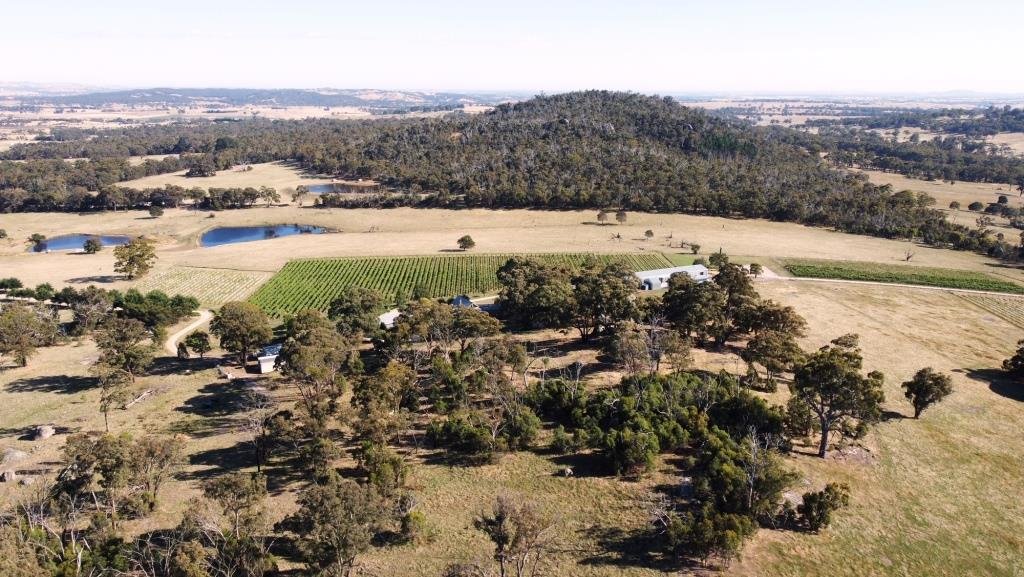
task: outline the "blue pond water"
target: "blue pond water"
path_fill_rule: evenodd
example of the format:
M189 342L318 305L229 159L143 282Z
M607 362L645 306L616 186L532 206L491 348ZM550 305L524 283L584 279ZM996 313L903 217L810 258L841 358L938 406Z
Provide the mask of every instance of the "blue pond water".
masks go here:
M201 237L200 242L202 247L212 247L227 244L271 239L300 234L320 234L330 232L327 228L309 225L290 224L290 225L256 226L234 227L221 227L212 229L204 233Z
M308 186L309 192L313 194L323 194L328 193L335 192L335 188L333 184L319 184Z
M129 243L130 237L119 235L99 235L77 234L70 234L50 238L43 242L35 245L29 248L29 252L38 252L72 250L82 250L86 240L92 238L100 240L102 246L106 247L123 245Z

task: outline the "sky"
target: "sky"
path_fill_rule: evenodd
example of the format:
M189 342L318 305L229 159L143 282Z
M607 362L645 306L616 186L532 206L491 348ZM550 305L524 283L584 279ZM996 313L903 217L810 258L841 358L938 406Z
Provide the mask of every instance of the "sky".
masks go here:
M929 93L951 91L1024 94L1024 41L1019 28L1024 19L1023 0L860 0L856 1L722 0L599 0L413 1L239 0L110 1L0 0L0 82L74 83L108 87L376 88L395 89L551 92L595 88L668 94L687 93Z

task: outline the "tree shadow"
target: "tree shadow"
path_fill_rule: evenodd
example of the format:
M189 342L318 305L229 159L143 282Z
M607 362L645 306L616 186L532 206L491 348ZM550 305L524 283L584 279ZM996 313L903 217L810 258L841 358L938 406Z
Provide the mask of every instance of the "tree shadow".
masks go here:
M92 275L94 276L76 277L64 280L66 282L72 284L85 284L98 283L107 284L119 281L124 279L124 277L120 275Z
M880 421L885 422L896 420L900 420L910 418L905 415L897 411L896 411L886 409L881 412Z
M580 565L645 568L658 570L668 573L679 569L679 564L658 553L661 544L656 535L649 531L629 531L619 527L599 526L583 529L579 532L584 538L597 544L597 551L580 559Z
M34 432L37 425L30 425L28 426L20 427L0 428L0 437L16 437L16 440L25 441L34 441ZM59 435L68 435L77 431L80 429L63 426L50 425L54 427L54 436Z
M213 368L219 364L222 364L222 360L215 357L181 359L174 356L164 356L156 358L146 374L153 375L163 376L172 375L181 375L188 371L196 372Z
M255 460L251 445L246 441L240 441L232 446L215 448L195 453L189 456L189 464L193 466L200 466L205 468L199 470L179 472L175 477L179 480L203 480L218 476L225 473L255 466Z
M238 425L240 415L245 409L247 384L240 380L213 382L201 388L199 394L184 401L175 411L200 417L199 421L190 420L173 424L171 428L174 432L184 433L197 437L208 437L229 432Z
M559 467L560 471L568 468L572 470L572 476L585 478L592 477L606 477L610 476L614 473L608 466L602 455L594 452L570 454L556 456L550 459L551 462Z
M98 386L98 380L90 376L78 376L60 375L58 376L42 376L19 379L11 382L5 387L6 392L19 393L46 392L51 393L74 394L80 393Z
M963 371L956 371L965 373L969 378L987 383L990 390L999 395L1020 402L1024 402L1024 384L1010 376L1007 372L997 369L987 368L985 369L967 369Z

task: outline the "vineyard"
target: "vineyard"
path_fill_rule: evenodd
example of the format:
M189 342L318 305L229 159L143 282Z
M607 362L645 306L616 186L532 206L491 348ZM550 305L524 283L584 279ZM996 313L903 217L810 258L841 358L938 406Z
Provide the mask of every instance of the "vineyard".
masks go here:
M1024 328L1024 299L1010 296L989 295L969 293L957 293L958 296L971 303L1020 328Z
M411 294L416 287L431 297L450 297L460 294L479 295L496 292L499 287L495 272L513 255L507 254L400 257L373 257L299 260L290 262L249 299L275 317L280 317L307 308L324 310L347 287L358 286L377 290L388 298L398 293ZM578 267L590 256L601 262L621 262L637 271L673 266L661 253L597 255L578 253L523 255L549 263Z
M980 272L904 265L893 265L864 262L790 259L785 261L785 268L796 277L865 281L905 284L960 289L990 291L1017 294L1024 294L1024 287L1011 282L998 279Z
M179 294L194 296L205 307L216 308L229 301L244 300L274 273L259 271L242 271L223 269L215 269L175 266L165 270L157 271L142 278L134 287L141 291L160 290L170 295Z

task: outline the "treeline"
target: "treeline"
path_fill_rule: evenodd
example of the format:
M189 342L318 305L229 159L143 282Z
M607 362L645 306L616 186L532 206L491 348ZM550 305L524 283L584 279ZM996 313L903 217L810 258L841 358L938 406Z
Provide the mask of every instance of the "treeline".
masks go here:
M861 115L830 119L814 119L806 121L808 126L822 127L833 126L856 126L872 129L896 129L911 127L939 133L961 135L973 139L977 139L1003 132L1024 132L1024 108L1013 108L1007 105L1000 107L992 106L982 109L945 108L941 109L909 109L871 113L870 109Z
M909 177L927 180L936 180L1005 183L1024 188L1024 160L1015 157L994 153L992 145L958 136L941 137L921 142L912 141L898 142L875 133L849 128L821 129L818 135L809 137L820 142L820 146L830 152L829 159L838 164L848 166L858 166L902 174Z

